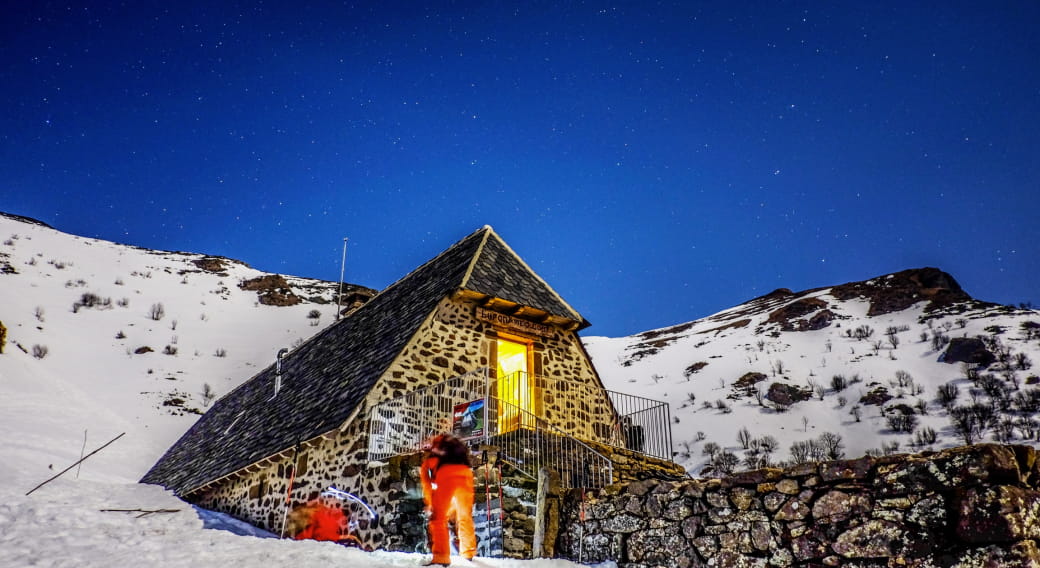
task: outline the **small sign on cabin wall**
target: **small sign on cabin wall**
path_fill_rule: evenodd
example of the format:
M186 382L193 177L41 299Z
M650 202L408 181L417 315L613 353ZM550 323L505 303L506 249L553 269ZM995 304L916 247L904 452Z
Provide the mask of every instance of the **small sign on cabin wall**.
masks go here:
M527 320L511 316L477 306L476 309L476 317L478 320L488 322L504 328L516 331L530 333L545 337L551 336L552 332L551 327L548 325Z
M459 438L463 440L479 437L484 435L485 416L484 410L485 406L485 398L476 400L454 406L453 421L453 433Z

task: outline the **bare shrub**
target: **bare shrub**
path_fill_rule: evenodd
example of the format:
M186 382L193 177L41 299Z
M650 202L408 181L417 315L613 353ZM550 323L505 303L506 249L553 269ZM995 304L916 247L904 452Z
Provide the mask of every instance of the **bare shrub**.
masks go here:
M162 319L165 315L165 309L162 303L156 303L151 306L148 314L149 318L153 320L158 321Z
M717 453L721 451L721 449L717 443L713 442L706 442L702 449L702 454L708 456L713 456Z
M858 405L853 405L850 409L849 414L852 415L856 422L860 422L862 415L862 408Z
M853 336L858 340L864 340L870 338L874 333L874 329L867 325L861 325L856 328L853 332Z
M819 443L823 445L826 458L832 460L837 460L845 457L844 447L841 435L830 432L824 432L818 437Z
M938 441L938 436L935 430L927 426L923 426L915 435L915 444L920 447L929 446L934 444Z
M82 294L78 300L73 305L73 312L76 313L80 307L89 308L106 308L111 306L111 298L103 298L94 293L88 292Z
M176 355L178 351L178 348L172 345L167 344L162 352L167 355Z
M49 349L44 345L34 344L32 347L32 354L34 358L38 359L42 359L46 357L49 353Z
M745 450L749 449L752 438L751 434L748 428L745 426L738 431L737 438L738 441Z
M204 406L208 406L213 400L217 396L209 383L203 383L203 389L201 394L203 401Z
M932 347L934 351L940 351L949 343L950 339L948 336L940 332L936 331L932 337Z
M911 375L907 372L902 370L897 370L895 374L897 385L900 387L907 387L913 385L913 379Z
M215 351L214 356L221 358L226 357L227 353L226 349L223 348L219 348Z
M898 411L888 415L886 418L886 422L890 429L896 432L911 432L916 428L918 420L914 414L906 414Z

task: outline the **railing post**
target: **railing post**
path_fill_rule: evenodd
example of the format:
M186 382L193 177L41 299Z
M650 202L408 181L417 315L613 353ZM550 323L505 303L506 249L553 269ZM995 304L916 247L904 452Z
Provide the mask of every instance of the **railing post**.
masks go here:
M490 423L488 419L489 415L489 407L491 403L490 394L490 369L485 366L484 379L484 422L483 420L484 427L483 444L488 446L490 438Z

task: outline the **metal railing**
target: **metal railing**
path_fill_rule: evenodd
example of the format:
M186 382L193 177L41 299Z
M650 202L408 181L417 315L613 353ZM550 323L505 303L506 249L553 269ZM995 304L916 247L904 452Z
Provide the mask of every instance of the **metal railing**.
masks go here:
M613 430L612 445L624 448L669 461L672 461L672 442L669 406L665 403L642 397L607 390L618 419Z
M597 441L670 461L672 457L672 445L669 407L666 403L642 397L607 390L586 382L543 376L533 376L518 372L501 378L490 378L489 392L491 396L513 404L549 421L567 434L578 438ZM573 423L574 410L579 410L590 419Z
M539 465L532 470L526 464L545 464L559 472L565 485L575 482L596 483L598 472L611 469L609 460L579 440L589 440L671 461L671 432L668 405L651 399L609 391L584 382L518 373L499 378L483 368L406 394L373 407L370 413L369 442L369 461L381 461L397 455L419 451L424 440L435 434L453 431L456 406L476 401L483 402L482 427L477 430L480 441L503 448L504 456L528 474L536 476ZM575 468L589 471L580 474Z
M511 404L493 398L488 408L488 431L485 439L487 444L498 448L498 458L535 480L541 467L548 468L558 473L562 488L600 488L613 483L613 465L610 460L586 444L564 432L549 422Z
M455 405L487 397L489 384L486 369L480 369L406 394L374 406L370 413L369 436L369 461L381 461L396 455L420 451L423 442L434 435L452 431Z

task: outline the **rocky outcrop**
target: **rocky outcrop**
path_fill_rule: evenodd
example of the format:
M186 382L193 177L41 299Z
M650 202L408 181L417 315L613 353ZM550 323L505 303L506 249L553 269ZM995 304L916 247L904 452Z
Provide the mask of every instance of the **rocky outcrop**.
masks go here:
M868 299L870 303L867 316L876 316L903 310L919 302L928 301L924 311L929 312L960 302L973 300L960 286L952 276L936 268L927 267L907 270L866 281L845 284L831 288L831 295L840 300L845 300L858 297Z
M271 274L243 281L239 285L240 289L257 291L259 303L266 305L283 306L289 306L298 304L303 300L294 293L287 281L281 275Z
M771 312L767 321L769 323L779 323L782 331L804 331L820 329L828 326L835 317L834 313L829 310L827 302L815 297L808 297L799 299ZM808 314L814 314L806 320Z
M777 404L788 407L798 402L809 400L812 396L812 391L808 389L784 383L774 382L770 386L765 396L766 399Z
M227 276L227 263L231 260L220 257L207 256L199 259L192 260L193 265L206 272L217 274L221 276Z
M722 479L672 481L648 479L583 495L571 494L562 509L564 530L555 549L565 557L590 562L614 561L623 568L719 566L730 567L853 566L988 566L1019 567L1040 566L1040 467L1033 447L990 445L957 448L933 454L904 455L799 465L785 470L769 469L746 472Z
M952 338L942 359L944 362L952 364L959 362L964 362L974 364L981 367L985 367L993 363L996 359L995 355L988 350L984 342L978 338Z

